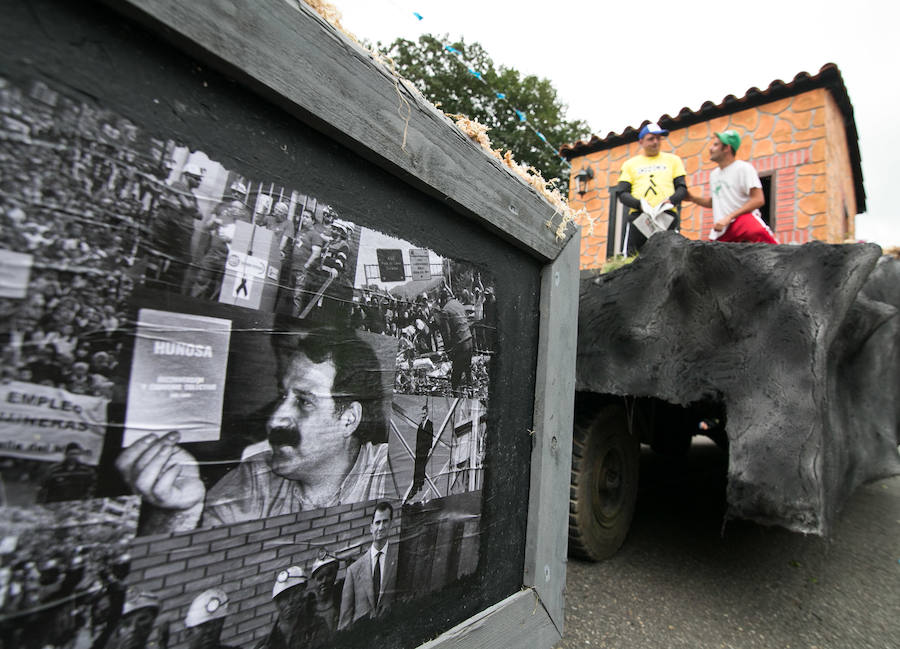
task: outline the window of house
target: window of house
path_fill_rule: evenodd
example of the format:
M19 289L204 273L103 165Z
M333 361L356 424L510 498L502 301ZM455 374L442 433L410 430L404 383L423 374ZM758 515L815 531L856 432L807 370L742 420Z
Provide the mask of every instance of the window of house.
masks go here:
M763 221L774 231L775 229L775 217L776 211L774 190L773 185L774 175L773 171L760 176L765 203L760 211Z

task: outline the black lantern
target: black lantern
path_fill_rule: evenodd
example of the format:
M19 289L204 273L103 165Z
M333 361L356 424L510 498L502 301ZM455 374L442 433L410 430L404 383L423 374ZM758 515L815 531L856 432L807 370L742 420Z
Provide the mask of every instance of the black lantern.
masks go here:
M594 175L593 171L590 167L586 167L577 172L575 176L576 188L576 192L583 197L587 190L586 187L588 181L593 179Z

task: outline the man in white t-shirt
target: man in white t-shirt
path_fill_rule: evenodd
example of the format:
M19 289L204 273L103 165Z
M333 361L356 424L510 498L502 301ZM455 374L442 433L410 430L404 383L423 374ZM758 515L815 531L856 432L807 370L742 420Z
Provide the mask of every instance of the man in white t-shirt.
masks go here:
M736 152L741 144L741 136L734 129L716 133L709 150L711 160L719 165L710 173L710 184L712 196L708 198L688 191L686 200L713 210L714 224L709 239L724 242L752 242L777 243L771 231L762 219L759 210L765 203L760 179L755 169L747 162L735 159Z

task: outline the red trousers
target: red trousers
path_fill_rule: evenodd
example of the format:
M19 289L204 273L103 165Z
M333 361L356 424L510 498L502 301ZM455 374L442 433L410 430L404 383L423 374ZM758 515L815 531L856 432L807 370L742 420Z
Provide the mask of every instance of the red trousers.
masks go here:
M739 216L732 222L721 236L716 240L720 242L760 242L774 244L778 244L771 231L762 219L751 213L746 213Z

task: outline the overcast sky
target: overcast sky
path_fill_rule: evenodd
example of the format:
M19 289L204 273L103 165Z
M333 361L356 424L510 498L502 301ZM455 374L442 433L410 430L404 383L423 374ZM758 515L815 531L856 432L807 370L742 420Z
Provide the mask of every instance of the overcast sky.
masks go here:
M900 210L890 204L891 188L899 183L891 174L900 172L900 162L893 155L900 143L897 114L900 101L898 38L890 3L869 0L837 1L758 0L741 4L707 0L625 3L560 0L554 2L467 0L331 0L342 12L344 26L359 38L387 43L399 36L414 39L421 33L450 34L450 38L482 43L496 64L549 79L568 108L567 119L584 119L599 137L668 114L675 116L684 105L696 111L707 99L717 103L730 93L740 97L753 85L764 90L775 78L788 82L801 70L814 74L828 61L838 64L855 112L868 212L857 217L856 237L886 245L900 245Z

